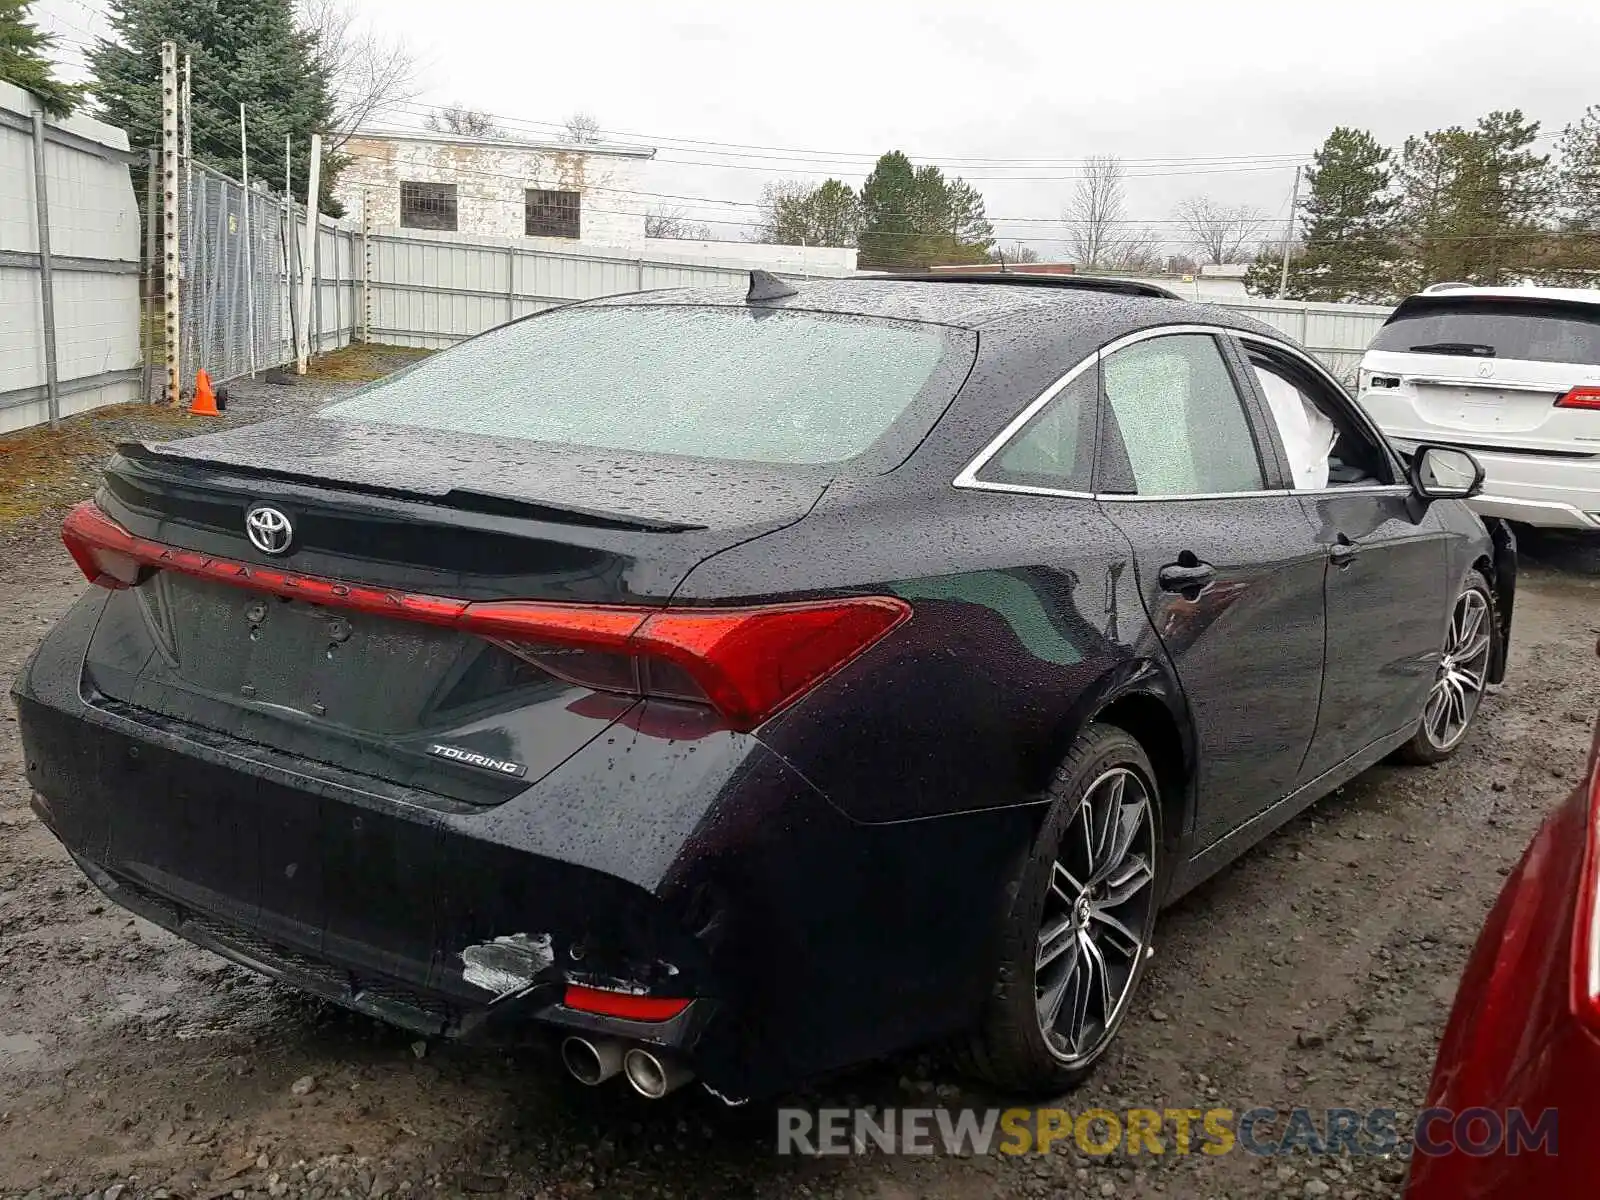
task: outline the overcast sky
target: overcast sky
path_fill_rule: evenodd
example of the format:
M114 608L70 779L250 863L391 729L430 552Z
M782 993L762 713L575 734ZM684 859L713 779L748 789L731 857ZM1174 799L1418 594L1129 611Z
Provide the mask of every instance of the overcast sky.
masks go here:
M1046 258L1066 256L1057 220L1082 157L1110 153L1126 160L1129 216L1156 223L1176 243L1171 207L1189 194L1258 206L1283 226L1296 156L1307 156L1335 124L1362 126L1396 147L1407 134L1474 120L1490 109L1519 107L1543 123L1548 151L1560 129L1600 99L1600 3L1595 0L1342 0L1338 3L1052 2L958 3L807 0L804 4L719 0L550 3L524 0L350 0L372 24L410 42L422 65L420 104L462 103L504 117L529 135L579 109L594 114L610 138L660 144L647 187L654 192L750 202L772 178L839 176L857 185L877 153L894 147L965 176L981 189L1000 237L1029 240ZM62 37L65 56L103 29L104 0L37 0L34 18ZM749 221L754 209L676 202L692 218ZM717 224L720 236L743 237L740 225ZM419 114L399 113L389 124L412 123Z

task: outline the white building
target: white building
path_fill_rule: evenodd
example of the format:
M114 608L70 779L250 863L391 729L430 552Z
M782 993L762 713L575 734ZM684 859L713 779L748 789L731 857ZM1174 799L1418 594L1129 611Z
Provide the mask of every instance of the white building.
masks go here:
M375 228L417 229L533 239L552 248L574 245L615 248L638 247L644 243L648 185L640 174L655 152L654 147L611 143L540 142L417 132L357 134L340 151L352 161L341 174L334 193L352 217L367 212Z

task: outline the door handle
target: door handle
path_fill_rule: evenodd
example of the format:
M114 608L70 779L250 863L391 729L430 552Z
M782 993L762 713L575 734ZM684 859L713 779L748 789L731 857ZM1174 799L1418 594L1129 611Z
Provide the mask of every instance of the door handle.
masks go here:
M1195 593L1214 580L1216 573L1215 568L1208 563L1199 562L1191 565L1176 563L1163 566L1158 573L1158 582L1163 591L1183 593Z
M1347 567L1352 563L1358 552L1357 547L1341 534L1336 541L1328 547L1328 555L1330 560L1334 565L1342 568Z

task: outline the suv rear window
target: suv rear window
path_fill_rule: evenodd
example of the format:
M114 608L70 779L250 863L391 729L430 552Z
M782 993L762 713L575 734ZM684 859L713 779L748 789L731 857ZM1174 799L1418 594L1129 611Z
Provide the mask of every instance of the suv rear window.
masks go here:
M971 335L939 326L800 311L660 305L565 308L493 330L319 411L318 416L609 449L781 464L818 464L850 460L868 449L923 397L929 426L949 401L971 361Z
M1377 335L1369 348L1387 351L1458 354L1468 356L1531 361L1600 365L1600 307L1509 299L1452 298L1447 296L1414 298L1403 303Z

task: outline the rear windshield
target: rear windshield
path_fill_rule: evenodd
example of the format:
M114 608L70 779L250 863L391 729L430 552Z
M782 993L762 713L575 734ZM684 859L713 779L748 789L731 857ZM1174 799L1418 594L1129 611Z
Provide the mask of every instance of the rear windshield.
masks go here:
M1369 348L1390 351L1456 354L1473 357L1600 365L1600 304L1590 313L1581 306L1509 300L1426 298L1406 302L1379 332Z
M318 416L618 450L785 464L836 463L862 454L928 391L936 416L959 385L964 371L938 370L962 333L935 326L809 312L685 306L607 306L560 310L492 331L320 411Z

